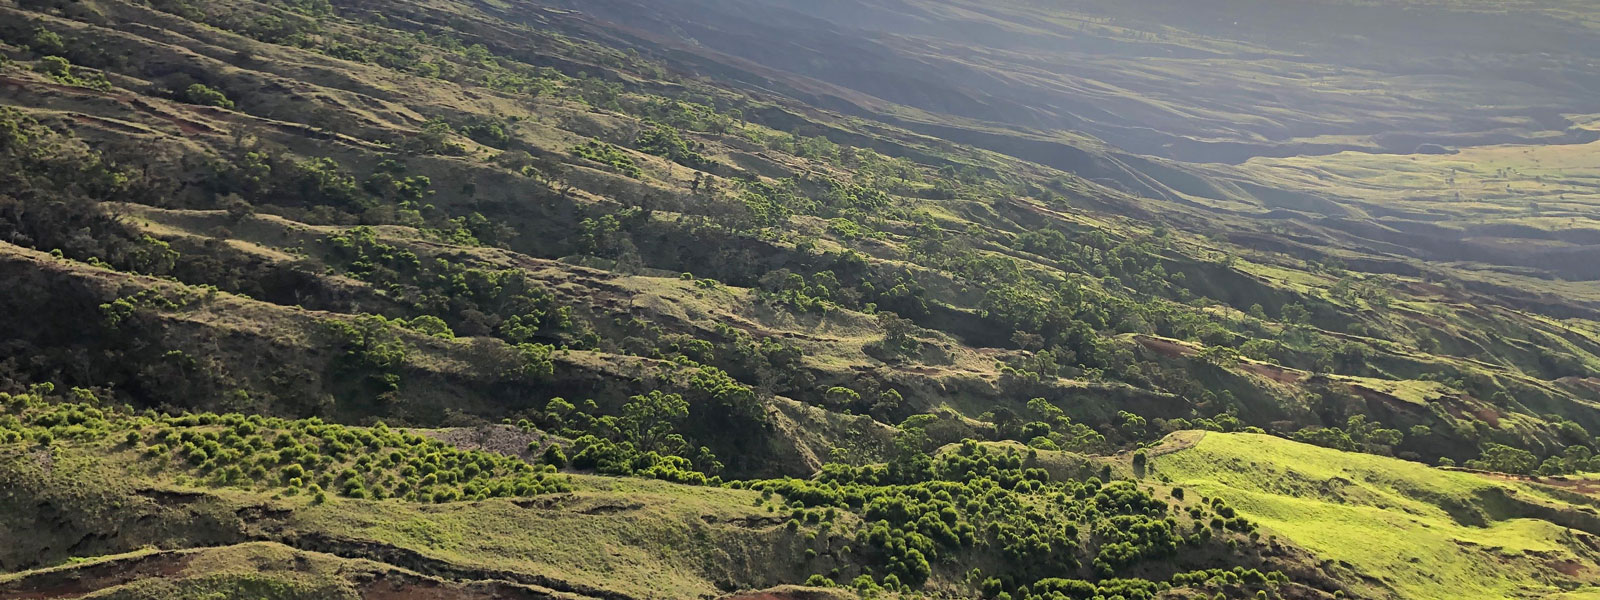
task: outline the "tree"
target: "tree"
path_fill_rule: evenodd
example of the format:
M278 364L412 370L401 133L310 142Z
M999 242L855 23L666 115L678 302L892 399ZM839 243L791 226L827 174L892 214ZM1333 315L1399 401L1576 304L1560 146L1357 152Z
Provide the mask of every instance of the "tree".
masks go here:
M547 404L545 408L545 418L559 425L563 424L568 416L577 408L563 398L557 397L551 399Z
M1064 418L1065 414L1062 409L1052 404L1044 398L1037 397L1030 399L1027 403L1027 408L1040 420L1049 423L1053 423L1059 418Z
M859 394L852 389L840 386L835 386L827 389L824 395L825 400L830 406L839 407L847 407L855 405L860 399Z
M907 319L901 318L893 312L883 311L878 314L878 322L884 332L884 336L879 347L893 355L915 355L920 351L921 343L914 335L916 328L913 322Z
M1304 305L1297 303L1292 303L1284 306L1281 313L1283 322L1292 325L1302 325L1309 324L1311 315L1309 310Z
M652 390L648 394L632 396L623 408L622 425L625 433L642 453L661 449L666 439L689 414L688 403L678 394L663 393L659 390Z
M1500 444L1490 443L1485 446L1479 459L1467 461L1466 466L1470 468L1516 474L1532 474L1539 463L1537 457L1529 451Z
M408 321L402 321L407 328L431 336L446 339L454 339L454 334L445 321L433 315L420 315Z
M27 48L32 51L44 56L58 55L66 52L66 46L59 34L40 26L35 29L34 35Z
M451 136L455 133L454 128L447 122L441 119L435 118L425 123L419 132L405 140L401 145L404 150L419 154L436 154L459 155L465 153L465 148L454 142L450 141Z
M903 402L903 397L896 389L888 389L880 392L877 402L872 406L872 411L877 414L886 416L891 414L898 410Z
M1383 428L1379 422L1369 422L1365 415L1358 414L1350 417L1347 421L1345 429L1353 441L1362 446L1363 451L1380 454L1388 454L1391 448L1400 443L1404 435L1399 430Z
M192 104L232 109L235 105L223 92L199 83L194 83L187 87L182 95L182 100Z
M1205 347L1195 355L1196 360L1208 366L1219 369L1228 369L1238 365L1240 361L1240 352L1228 346L1213 345Z
M1120 423L1118 428L1130 439L1139 439L1144 435L1147 423L1143 417L1126 411L1118 411L1117 418Z
M1302 429L1293 433L1291 437L1296 441L1339 450L1350 451L1356 451L1356 444L1344 430L1336 427L1329 428L1315 427Z
M567 458L559 445L552 443L546 447L542 455L543 461L547 464L556 467L557 469L564 468L567 464Z

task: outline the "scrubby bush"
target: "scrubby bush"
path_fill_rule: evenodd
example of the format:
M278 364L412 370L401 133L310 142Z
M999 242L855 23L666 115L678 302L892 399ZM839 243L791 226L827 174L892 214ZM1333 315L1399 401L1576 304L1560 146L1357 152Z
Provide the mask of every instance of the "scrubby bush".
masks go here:
M181 95L182 100L188 103L230 109L234 108L234 103L222 92L200 83L195 83L188 86Z

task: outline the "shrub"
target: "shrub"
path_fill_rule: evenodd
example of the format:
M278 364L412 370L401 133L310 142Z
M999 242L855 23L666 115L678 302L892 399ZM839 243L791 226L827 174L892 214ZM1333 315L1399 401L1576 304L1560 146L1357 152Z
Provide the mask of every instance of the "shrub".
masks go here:
M218 107L228 109L234 108L234 104L223 92L200 83L195 83L187 87L181 96L183 101L193 104Z
M60 35L41 26L35 29L33 38L28 45L28 49L41 55L58 55L66 52L66 45Z
M552 443L546 447L543 453L543 461L547 464L552 466L558 469L563 468L567 465L567 458L559 445Z
M577 157L604 164L626 176L636 179L642 177L643 173L631 156L612 145L591 140L583 144L572 148L571 153Z

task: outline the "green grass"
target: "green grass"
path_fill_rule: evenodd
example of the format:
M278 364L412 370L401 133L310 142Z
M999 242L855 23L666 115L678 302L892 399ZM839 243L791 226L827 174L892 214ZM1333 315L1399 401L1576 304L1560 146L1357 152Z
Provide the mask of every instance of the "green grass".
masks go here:
M165 582L146 577L119 597L162 598L204 598L215 591L230 597L290 598L355 597L332 569L294 567L280 574L277 559L247 557L266 547L270 554L317 552L372 558L385 569L400 568L430 576L503 581L539 581L554 589L603 590L637 599L711 597L735 588L754 588L804 580L814 568L825 570L826 559L795 560L811 547L821 551L844 542L824 533L811 540L812 525L792 532L783 526L789 512L772 510L754 491L680 485L646 479L569 475L574 491L514 499L430 503L346 498L330 495L321 503L304 494L286 496L271 489L184 485L170 472L149 472L109 440L56 442L49 470L24 459L0 470L13 487L13 498L0 498L0 508L16 511L0 520L0 528L30 540L0 552L0 564L21 564L46 554L57 569L113 560L105 557L83 559L82 555L148 554L150 546L165 549L239 545L259 548L217 558L217 566ZM33 521L21 507L51 506L71 527ZM63 554L61 550L95 531L119 531L118 537ZM0 452L23 452L21 445L0 445ZM6 597L6 579L0 577L0 597ZM114 566L112 572L146 572ZM278 540L292 547L257 543Z
M547 575L573 584L612 590L642 598L678 598L717 595L719 582L730 581L752 586L777 580L803 581L805 573L789 572L805 546L802 536L785 531L779 518L754 505L755 492L685 486L629 479L581 477L587 490L549 499L549 504L497 501L431 506L408 503L341 500L296 511L296 527L414 549L431 558L471 568ZM732 525L747 520L754 526Z
M309 600L361 598L358 586L374 585L376 577L392 575L392 570L367 561L344 559L330 555L299 551L279 544L261 542L185 551L160 551L146 550L83 561L61 567L0 577L0 597L19 592L25 598L31 590L50 598L52 593L68 596L90 591L95 598L118 599L209 600L219 598L252 598L262 600ZM127 573L160 573L159 577L126 577Z
M1567 528L1528 516L1537 512L1533 506L1554 503L1546 497L1536 501L1518 499L1541 495L1524 484L1500 481L1469 473L1441 470L1397 459L1336 451L1263 435L1208 433L1190 448L1152 459L1157 472L1172 478L1173 483L1209 496L1220 497L1267 530L1317 555L1373 578L1364 593L1416 599L1502 598L1558 594L1562 583L1575 588L1580 580L1553 570L1558 561L1576 561L1592 573L1595 560Z

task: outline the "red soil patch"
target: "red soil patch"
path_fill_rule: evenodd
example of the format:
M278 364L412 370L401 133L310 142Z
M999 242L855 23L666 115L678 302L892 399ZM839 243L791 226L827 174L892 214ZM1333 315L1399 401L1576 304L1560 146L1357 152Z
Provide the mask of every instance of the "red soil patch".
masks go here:
M144 131L113 120L101 117L79 113L73 113L69 116L75 121L82 124L98 126L110 130L130 134L137 134L146 133Z
M1394 407L1401 408L1410 409L1411 405L1396 397L1391 394L1356 384L1351 384L1347 387L1354 393L1365 400L1370 401L1374 401L1390 405Z
M1556 477L1538 477L1530 478L1531 481L1576 492L1582 494L1594 496L1600 496L1600 481L1583 478L1574 478L1563 476Z
M1140 335L1135 336L1135 340L1144 347L1165 357L1173 358L1191 355L1196 351L1187 346L1168 340Z
M1492 408L1488 407L1483 407L1473 411L1473 415L1492 426L1498 428L1500 423L1500 414Z
M1592 378L1564 377L1555 381L1567 386L1579 388L1591 394L1600 394L1600 379Z
M1304 379L1304 373L1291 370L1281 366L1264 363L1240 363L1240 369L1267 378L1278 383L1295 383Z
M1581 563L1575 560L1550 561L1549 566L1553 569L1565 575L1574 577L1580 575L1586 570Z

